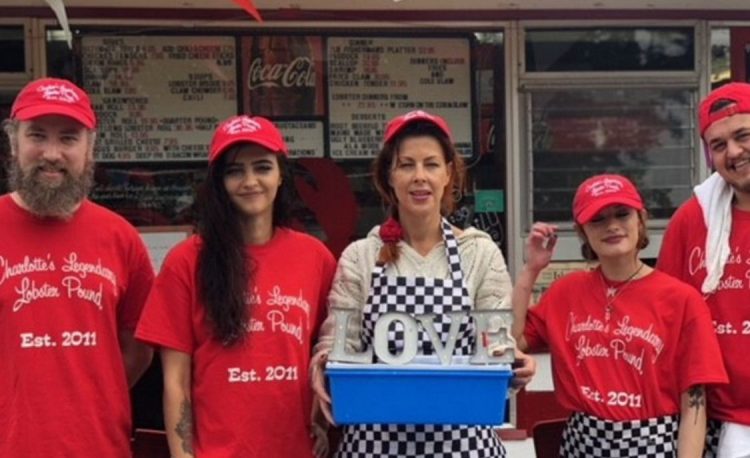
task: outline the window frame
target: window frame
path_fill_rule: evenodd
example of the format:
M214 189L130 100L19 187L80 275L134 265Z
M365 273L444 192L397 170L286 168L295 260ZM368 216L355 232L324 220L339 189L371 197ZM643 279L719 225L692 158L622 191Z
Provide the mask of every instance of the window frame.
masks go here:
M32 23L31 19L14 19L0 18L0 27L22 27L24 40L24 61L25 67L24 71L18 72L0 72L0 90L17 91L24 85L33 78L33 74L34 64L33 59L34 53L32 52L33 46L33 42Z
M517 207L511 220L517 235L516 240L523 240L533 222L533 170L531 94L537 90L571 89L644 88L683 88L693 92L693 101L696 105L702 93L704 75L702 70L706 64L706 29L702 21L643 21L637 28L662 27L692 27L694 32L694 69L689 71L622 71L546 72L542 71L526 72L525 64L526 29L587 28L634 27L632 21L595 21L588 23L577 21L528 21L519 23L518 41L515 48L518 73L518 84L516 107L518 130L516 150L519 154L508 172L517 174L512 191L517 195L514 199ZM580 245L571 216L567 221L551 222L558 224L560 235L553 260L581 260ZM649 235L651 243L642 254L646 258L656 258L668 219L661 218L649 220ZM696 132L694 140L695 149L689 153L691 185L697 182L705 172L699 138ZM513 253L513 257L522 260L522 253Z

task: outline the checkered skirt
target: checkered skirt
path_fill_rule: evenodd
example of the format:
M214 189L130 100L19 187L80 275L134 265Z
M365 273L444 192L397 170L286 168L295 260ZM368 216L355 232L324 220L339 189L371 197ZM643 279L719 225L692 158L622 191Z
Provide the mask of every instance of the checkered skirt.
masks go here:
M445 425L355 425L346 427L336 456L340 458L368 457L397 458L427 458L504 458L506 454L505 450L494 430L488 427L451 426Z
M344 433L336 454L336 458L381 458L423 457L438 458L505 458L505 450L493 428L455 425L352 425L344 428ZM474 303L464 285L457 242L447 221L443 220L441 225L451 274L449 279L414 277L393 277L385 275L385 266L376 266L373 272L369 297L363 313L362 340L368 346L372 344L374 326L378 317L384 313L396 311L412 314L435 313L435 327L444 345L447 340L451 324L445 313L457 311L471 311ZM461 322L454 355L470 355L474 349L473 322L467 318ZM389 329L389 347L392 352L399 352L403 347L403 328L397 323ZM435 353L426 333L420 331L418 352L425 355Z
M677 454L677 436L679 423L677 416L669 416L657 417L644 420L624 421L609 421L581 413L574 413L570 418L563 433L560 455L566 458L626 458L630 457L647 458L675 458Z
M716 458L717 454L722 422L717 420L709 419L707 423L706 439L704 453L704 458Z

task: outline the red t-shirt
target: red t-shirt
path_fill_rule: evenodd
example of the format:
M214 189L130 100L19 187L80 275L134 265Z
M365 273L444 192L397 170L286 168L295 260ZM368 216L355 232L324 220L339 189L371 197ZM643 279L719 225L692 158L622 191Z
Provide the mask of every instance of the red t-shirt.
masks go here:
M710 418L750 425L750 365L747 361L747 352L750 347L750 212L732 209L732 225L729 243L731 252L717 291L706 298L731 384L713 387L708 392L708 412ZM689 284L699 291L706 276L705 263L705 239L707 234L702 211L694 196L674 214L665 233L656 267Z
M621 288L613 303L609 322L605 319L606 289L600 270L572 273L554 282L542 297L538 305L530 309L524 334L531 350L550 347L556 395L563 407L613 421L635 420L680 413L680 395L694 384L726 383L727 379L707 309L700 296L693 289L663 273L656 271Z
M7 194L0 199L0 363L0 456L28 458L58 456L83 458L130 457L131 416L127 381L118 340L118 331L134 329L153 280L154 272L145 247L136 230L119 216L86 200L69 221L38 218L17 206Z
M257 266L248 298L250 313L247 339L239 345L226 348L213 339L195 282L200 239L193 237L180 244L170 252L155 283L137 330L137 338L192 355L192 400L195 423L194 448L197 457L280 457L299 458L312 456L312 442L309 430L311 402L308 371L311 348L326 309L325 304L335 269L335 260L322 243L311 236L287 229L277 229L272 239L265 245L248 247L248 251Z

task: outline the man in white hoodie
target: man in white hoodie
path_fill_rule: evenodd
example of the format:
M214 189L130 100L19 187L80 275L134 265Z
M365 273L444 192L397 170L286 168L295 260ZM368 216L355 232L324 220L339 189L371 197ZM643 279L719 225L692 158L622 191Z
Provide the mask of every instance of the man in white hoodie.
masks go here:
M750 365L747 360L747 350L750 346L750 83L731 83L714 90L699 105L699 126L708 162L716 172L695 188L695 196L683 204L673 216L665 233L657 267L692 285L703 293L711 312L730 381L729 385L716 386L708 390L709 432L707 442L706 457L731 458L750 457Z

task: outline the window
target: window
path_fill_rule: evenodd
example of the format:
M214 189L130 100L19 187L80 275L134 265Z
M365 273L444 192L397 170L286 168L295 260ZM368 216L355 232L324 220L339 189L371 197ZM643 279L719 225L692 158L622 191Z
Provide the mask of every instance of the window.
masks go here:
M715 28L711 30L711 38L710 53L711 59L710 76L711 88L714 89L731 81L731 67L730 28Z
M531 122L531 174L533 202L533 220L566 221L571 219L570 208L576 188L586 178L597 173L612 172L626 175L636 183L653 218L668 218L682 202L690 197L693 166L691 159L694 148L694 124L692 120L695 111L693 90L681 88L604 88L600 89L564 89L533 92L529 99Z
M526 29L525 54L527 72L626 71L682 71L694 69L694 42L692 28L622 28L537 29Z
M0 56L3 56L0 60L0 73L22 73L26 72L26 62L24 28L22 25L14 26L5 26L0 26Z
M692 26L657 27L648 28L632 27L530 28L525 30L522 51L525 57L525 68L520 83L525 90L520 102L525 112L522 125L525 150L524 175L526 227L535 220L565 222L572 220L571 207L576 187L585 179L598 173L617 173L629 177L638 186L652 219L667 220L690 195L697 165L695 125L695 115L698 84L694 30Z

